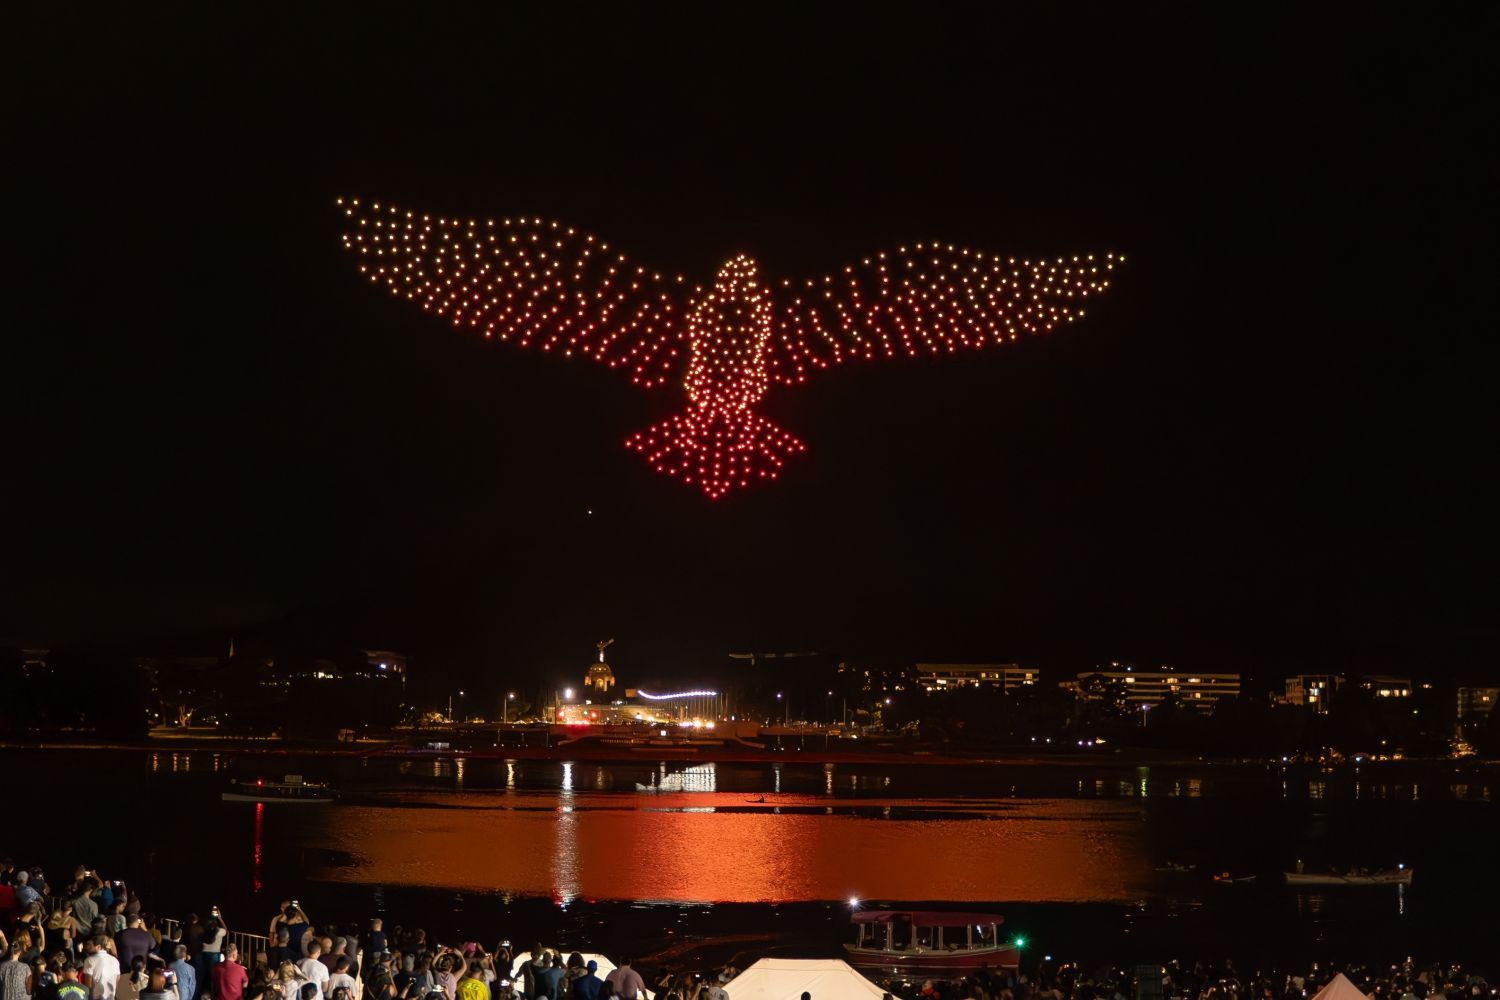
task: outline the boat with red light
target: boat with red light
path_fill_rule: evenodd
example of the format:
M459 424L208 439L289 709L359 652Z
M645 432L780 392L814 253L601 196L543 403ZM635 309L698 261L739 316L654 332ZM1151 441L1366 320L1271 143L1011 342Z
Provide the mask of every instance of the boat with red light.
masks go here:
M318 804L331 803L338 798L337 792L327 784L304 781L301 775L288 775L281 781L269 781L262 779L235 781L221 796L223 801L270 803Z

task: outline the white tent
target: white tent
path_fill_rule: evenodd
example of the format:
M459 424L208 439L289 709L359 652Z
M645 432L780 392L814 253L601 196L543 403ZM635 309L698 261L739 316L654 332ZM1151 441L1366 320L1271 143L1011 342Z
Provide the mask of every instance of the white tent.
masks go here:
M1340 972L1321 990L1317 993L1313 1000L1370 1000L1354 984Z
M724 987L732 1000L798 1000L803 992L810 993L812 1000L881 1000L885 992L843 961L836 959L815 959L811 960L764 958L751 965Z

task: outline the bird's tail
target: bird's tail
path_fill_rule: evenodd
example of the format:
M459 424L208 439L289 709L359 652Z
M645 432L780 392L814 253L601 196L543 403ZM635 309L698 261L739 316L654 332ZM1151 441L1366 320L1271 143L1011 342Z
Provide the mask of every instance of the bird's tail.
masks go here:
M744 487L758 479L776 479L786 457L804 451L806 446L791 434L749 410L721 410L695 406L628 438L625 446L640 453L655 469L700 489L714 500L736 487Z

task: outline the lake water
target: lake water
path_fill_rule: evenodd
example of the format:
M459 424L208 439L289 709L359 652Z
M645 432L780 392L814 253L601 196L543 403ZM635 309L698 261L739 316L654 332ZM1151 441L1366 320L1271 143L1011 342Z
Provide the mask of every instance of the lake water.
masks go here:
M238 929L261 931L279 898L299 897L317 920L363 918L376 913L456 939L536 938L646 954L701 937L731 937L745 954L835 952L848 933L848 898L896 903L947 902L999 911L1036 952L1123 962L1232 954L1246 959L1340 956L1392 961L1413 954L1481 961L1496 949L1492 902L1500 885L1495 769L1477 765L1396 762L1337 770L1217 765L1136 766L1023 764L957 768L916 765L609 764L462 759L409 761L207 753L12 750L1 752L7 789L36 789L33 810L8 810L0 852L41 863L55 879L80 860L135 883L159 911L174 914L220 904ZM219 801L229 777L278 777L286 771L338 784L344 800L332 806L264 806ZM1291 892L1270 877L1301 859L1310 868L1408 864L1418 872L1412 887ZM1216 885L1215 871L1258 875L1254 885ZM63 800L74 805L71 822L45 819ZM1167 862L1196 865L1196 873L1160 872Z

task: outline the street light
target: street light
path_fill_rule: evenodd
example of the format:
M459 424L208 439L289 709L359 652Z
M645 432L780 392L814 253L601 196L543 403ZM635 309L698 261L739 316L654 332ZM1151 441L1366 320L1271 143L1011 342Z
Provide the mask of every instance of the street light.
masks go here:
M502 703L502 724L508 724L508 703L514 700L516 696L514 692L509 692L506 698Z

